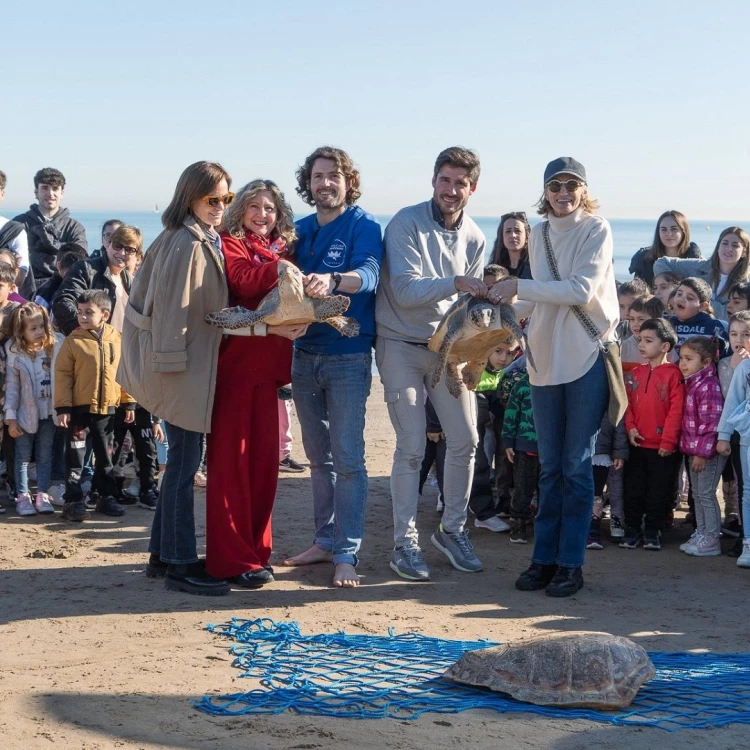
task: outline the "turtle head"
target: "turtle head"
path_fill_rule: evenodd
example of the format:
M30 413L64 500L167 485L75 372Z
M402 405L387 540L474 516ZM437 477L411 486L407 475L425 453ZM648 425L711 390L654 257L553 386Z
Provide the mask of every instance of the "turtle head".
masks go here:
M468 314L469 321L471 325L479 329L485 329L490 327L495 320L497 313L495 306L487 302L481 302L470 307Z

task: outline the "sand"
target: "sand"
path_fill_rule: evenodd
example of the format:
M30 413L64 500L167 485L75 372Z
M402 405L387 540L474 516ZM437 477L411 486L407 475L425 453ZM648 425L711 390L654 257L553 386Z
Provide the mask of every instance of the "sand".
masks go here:
M687 529L675 529L662 552L629 551L610 546L587 555L585 588L571 599L553 600L542 592L518 593L512 580L529 562L532 546L510 545L507 536L471 528L476 550L486 566L481 574L464 574L454 570L428 541L438 521L433 489L420 501L419 526L433 582L417 584L397 579L388 567L392 531L388 476L394 440L377 382L368 407L367 452L371 483L366 536L361 556L362 587L352 591L330 588L331 566L290 569L278 567L279 561L310 546L312 533L310 475L282 475L274 514L276 583L260 591L235 590L223 598L206 598L165 591L163 583L144 576L151 512L130 507L123 519L97 517L81 526L64 523L59 515L22 519L10 511L0 518L0 686L0 748L342 748L449 748L461 743L470 748L582 748L597 744L607 748L733 748L746 746L747 729L738 724L714 731L685 730L671 735L656 729L621 728L578 720L554 720L525 713L504 714L470 710L457 715L427 714L415 721L316 718L292 714L231 718L210 717L195 710L191 701L207 693L237 692L251 687L232 667L227 641L202 629L235 616L296 620L305 634L343 629L352 633L386 634L388 627L442 637L505 640L528 634L576 629L599 630L629 636L650 650L748 651L750 571L737 569L733 558L691 558L677 551L678 544L690 535ZM200 490L196 502L197 518L203 516L204 496ZM303 455L295 424L296 457ZM206 541L201 520L198 543Z

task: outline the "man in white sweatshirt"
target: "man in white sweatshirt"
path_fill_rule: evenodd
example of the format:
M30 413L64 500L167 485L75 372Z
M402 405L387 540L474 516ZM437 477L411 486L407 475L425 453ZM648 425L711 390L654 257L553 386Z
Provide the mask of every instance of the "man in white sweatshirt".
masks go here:
M462 147L450 147L439 154L434 166L432 199L400 210L385 230L385 256L376 303L376 360L397 441L391 476L395 545L390 566L402 578L418 581L429 580L430 572L421 553L415 521L418 501L419 472L426 441L424 394L426 388L446 435L447 448L443 490L445 506L441 524L432 537L433 544L462 572L478 572L483 566L474 553L465 527L477 439L474 395L464 388L458 400L449 394L443 378L434 391L429 384L438 356L427 349L427 342L457 295L464 292L483 299L489 292L481 278L484 262L485 236L464 210L476 187L480 171L478 155Z

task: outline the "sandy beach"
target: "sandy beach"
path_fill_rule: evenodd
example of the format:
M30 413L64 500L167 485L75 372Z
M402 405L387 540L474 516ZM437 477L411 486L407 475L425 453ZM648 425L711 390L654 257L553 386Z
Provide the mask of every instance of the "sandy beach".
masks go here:
M432 488L421 501L418 523L433 581L422 585L399 580L388 568L392 531L388 476L394 440L377 377L368 407L367 452L371 484L366 538L361 556L362 587L354 590L333 590L329 564L288 570L277 565L284 557L309 547L313 531L309 474L281 476L274 519L276 583L260 591L235 590L226 598L205 598L173 593L144 575L151 512L134 506L121 520L97 516L81 526L62 522L60 515L22 519L9 509L0 519L2 579L0 586L0 732L2 748L287 748L449 748L459 743L472 748L539 747L565 749L591 747L735 748L746 745L747 729L738 724L714 731L685 730L671 735L656 729L621 728L577 720L554 720L526 713L502 714L486 711L425 715L415 721L318 718L292 714L232 718L210 717L193 709L191 701L205 694L245 691L253 686L231 667L230 643L203 628L236 616L296 620L306 635L343 629L351 633L386 634L388 627L448 638L489 638L500 641L555 630L600 630L631 637L650 650L748 651L750 575L728 558L690 558L676 549L691 533L677 524L660 553L622 550L612 545L587 555L585 588L571 599L553 600L542 593L520 593L513 588L514 577L528 564L532 546L510 545L507 536L469 527L485 572L472 575L456 572L428 541L438 521ZM204 494L198 490L196 503L200 544L204 544ZM295 456L302 457L297 425Z

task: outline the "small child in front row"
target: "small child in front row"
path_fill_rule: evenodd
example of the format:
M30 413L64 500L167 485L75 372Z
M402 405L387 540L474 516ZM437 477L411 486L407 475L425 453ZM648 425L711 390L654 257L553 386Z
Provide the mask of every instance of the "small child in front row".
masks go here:
M54 513L48 492L51 481L53 454L52 448L56 429L53 402L53 377L55 360L64 338L53 332L46 309L28 301L16 308L12 314L9 340L7 344L6 386L4 414L9 433L15 442L15 459L16 509L19 516ZM34 453L37 472L37 491L33 502L29 491L28 467Z
M637 365L646 363L638 351L639 343L638 337L641 326L646 320L662 318L665 312L665 308L660 299L654 296L642 296L634 299L628 310L629 327L632 335L621 342L621 359L624 377L627 377Z
M642 537L644 549L660 550L660 528L672 501L681 457L676 451L680 434L685 396L685 389L679 367L668 361L677 341L677 335L669 322L660 319L646 321L640 329L640 353L648 360L648 364L640 365L633 370L632 379L628 386L628 405L625 417L626 429L631 448L625 471L625 510L626 532L619 547L634 549L638 547Z
M685 382L686 393L680 440L680 450L687 457L690 480L695 509L696 530L688 542L680 546L681 551L693 556L711 556L720 555L721 513L716 493L727 458L716 451L717 433L724 402L715 366L717 350L715 340L707 337L697 336L687 339L681 347L679 367Z
M505 412L502 430L502 439L508 460L513 464L513 490L510 509L511 515L510 543L527 544L527 524L532 518L531 504L538 487L540 469L536 429L535 428L528 371L524 368L520 373L512 389Z
M111 459L115 408L121 403L126 405L125 423L133 423L135 402L115 381L121 353L121 334L107 323L112 308L108 293L98 290L87 290L78 297L78 326L65 340L58 355L55 368L55 406L61 426L67 429L65 505L61 514L69 521L84 521L88 516L80 481L86 449L86 436L90 433L95 459L95 471L91 488L98 493L96 511L111 516L122 516L125 510L116 500L117 488Z

